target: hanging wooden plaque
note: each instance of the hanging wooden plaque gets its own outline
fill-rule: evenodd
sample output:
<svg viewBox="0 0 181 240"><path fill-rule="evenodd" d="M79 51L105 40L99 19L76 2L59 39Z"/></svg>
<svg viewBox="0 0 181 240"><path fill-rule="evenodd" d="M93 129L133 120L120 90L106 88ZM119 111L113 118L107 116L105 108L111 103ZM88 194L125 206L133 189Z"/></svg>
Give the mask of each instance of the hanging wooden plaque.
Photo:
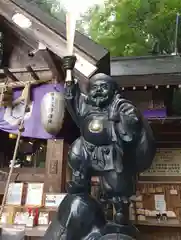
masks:
<svg viewBox="0 0 181 240"><path fill-rule="evenodd" d="M177 180L181 179L181 148L158 148L157 151L155 158L151 167L146 171L140 174L140 177L149 177L152 178L153 176L156 181L157 177L162 177L162 179L166 180L167 178L172 179L170 178L174 179L178 178Z"/></svg>
<svg viewBox="0 0 181 240"><path fill-rule="evenodd" d="M27 206L42 206L43 195L43 191L44 185L43 183L28 183L27 190L27 194L25 204Z"/></svg>
<svg viewBox="0 0 181 240"><path fill-rule="evenodd" d="M10 183L8 190L8 192L6 200L6 204L9 205L21 205L23 192L23 183Z"/></svg>

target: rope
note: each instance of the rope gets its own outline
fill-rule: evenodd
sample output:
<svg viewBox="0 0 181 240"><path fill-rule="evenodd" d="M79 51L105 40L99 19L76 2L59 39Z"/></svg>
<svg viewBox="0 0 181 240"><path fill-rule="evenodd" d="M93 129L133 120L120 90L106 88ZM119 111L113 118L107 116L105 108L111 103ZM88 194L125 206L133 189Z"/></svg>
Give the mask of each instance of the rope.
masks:
<svg viewBox="0 0 181 240"><path fill-rule="evenodd" d="M0 99L0 106L2 103L4 90L4 87L1 88Z"/></svg>
<svg viewBox="0 0 181 240"><path fill-rule="evenodd" d="M16 141L15 149L14 150L13 157L10 169L6 183L4 195L2 201L2 205L0 211L0 218L2 217L2 213L3 213L6 201L6 200L8 193L9 186L15 163L18 151L20 140L22 133L24 130L24 119L26 112L27 107L29 98L29 95L28 92L24 99L25 100L25 104L23 112L22 118L19 125L18 134ZM31 86L30 85L30 83L27 83L27 87Z"/></svg>

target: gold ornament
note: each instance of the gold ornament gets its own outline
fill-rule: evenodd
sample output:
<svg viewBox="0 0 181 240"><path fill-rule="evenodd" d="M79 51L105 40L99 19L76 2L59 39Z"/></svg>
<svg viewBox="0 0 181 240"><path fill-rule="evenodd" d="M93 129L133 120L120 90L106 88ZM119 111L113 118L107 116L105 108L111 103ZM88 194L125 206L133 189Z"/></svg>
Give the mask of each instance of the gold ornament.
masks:
<svg viewBox="0 0 181 240"><path fill-rule="evenodd" d="M17 137L17 135L12 133L9 133L9 139L16 139Z"/></svg>
<svg viewBox="0 0 181 240"><path fill-rule="evenodd" d="M88 127L90 132L94 133L98 133L103 131L103 126L102 121L98 120L92 120L89 124L89 126Z"/></svg>

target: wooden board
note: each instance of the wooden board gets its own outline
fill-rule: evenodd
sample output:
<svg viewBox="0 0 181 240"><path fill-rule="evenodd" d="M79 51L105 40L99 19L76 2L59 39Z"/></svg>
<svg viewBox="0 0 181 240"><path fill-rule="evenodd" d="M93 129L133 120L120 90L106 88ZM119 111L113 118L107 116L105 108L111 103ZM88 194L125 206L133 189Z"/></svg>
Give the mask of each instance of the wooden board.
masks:
<svg viewBox="0 0 181 240"><path fill-rule="evenodd" d="M28 183L27 186L27 191L25 205L28 206L42 206L43 200L43 193L44 183Z"/></svg>
<svg viewBox="0 0 181 240"><path fill-rule="evenodd" d="M142 209L146 209L151 211L155 211L155 195L164 195L166 206L166 211L171 211L175 213L176 217L177 218L168 218L173 220L174 219L178 221L176 222L181 221L181 201L180 203L181 195L181 183L155 183L139 183L137 186L137 193L142 196ZM156 220L155 216L152 220Z"/></svg>
<svg viewBox="0 0 181 240"><path fill-rule="evenodd" d="M8 190L8 196L7 194L6 204L11 205L21 205L22 201L23 189L23 183L10 183Z"/></svg>
<svg viewBox="0 0 181 240"><path fill-rule="evenodd" d="M172 180L176 179L181 178L181 148L158 148L157 151L155 158L151 167L146 171L140 174L140 179L144 179L148 180L157 181L158 178L163 179L165 182L168 178L169 180L173 179Z"/></svg>
<svg viewBox="0 0 181 240"><path fill-rule="evenodd" d="M141 233L140 235L141 235L140 239L153 240L180 240L181 238L181 230L180 225L176 227L168 226L166 224L161 226L158 225L160 224L150 225L143 225L139 224L137 226Z"/></svg>

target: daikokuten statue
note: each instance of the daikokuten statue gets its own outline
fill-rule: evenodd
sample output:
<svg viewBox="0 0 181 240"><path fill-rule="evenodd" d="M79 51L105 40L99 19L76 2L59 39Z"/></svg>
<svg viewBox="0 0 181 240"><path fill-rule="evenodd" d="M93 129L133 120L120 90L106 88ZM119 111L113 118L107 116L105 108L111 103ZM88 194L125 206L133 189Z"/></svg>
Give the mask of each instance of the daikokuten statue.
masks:
<svg viewBox="0 0 181 240"><path fill-rule="evenodd" d="M122 97L119 86L115 83L111 77L101 73L97 73L89 81L86 94L81 93L79 85L72 76L72 81L65 82L65 98L67 109L80 129L81 136L71 145L68 156L68 163L72 170L72 181L68 182L67 191L72 196L78 196L79 202L83 203L85 198L91 193L91 176L98 176L102 179L103 189L106 194L107 201L113 202L115 210L115 223L121 226L129 224L129 200L131 196L135 194L136 177L138 173L143 171L150 167L156 152L154 139L151 128L140 112L133 103ZM63 66L65 70L73 70L76 60L75 56L69 56L63 58ZM83 237L79 237L75 239L99 239L98 237L89 238L91 230L88 234ZM96 210L87 204L86 206L90 208L87 213ZM95 232L104 235L100 229ZM101 228L105 223L102 217L102 223ZM86 226L86 217L83 222ZM93 227L96 220L92 221Z"/></svg>
<svg viewBox="0 0 181 240"><path fill-rule="evenodd" d="M116 217L119 224L120 222L120 216L122 209L122 203L135 193L136 174L150 167L155 154L155 144L152 132L150 127L134 104L122 97L120 89L110 76L100 73L95 75L90 79L87 91L87 95L81 93L78 83L73 80L65 85L65 96L67 107L78 127L80 128L81 136L73 143L69 152L68 161L73 173L72 180L69 184L68 189L70 193L90 192L90 182L92 176L99 175L103 180L108 199L113 202L116 210ZM64 57L64 69L73 69L75 62L73 57Z"/></svg>

